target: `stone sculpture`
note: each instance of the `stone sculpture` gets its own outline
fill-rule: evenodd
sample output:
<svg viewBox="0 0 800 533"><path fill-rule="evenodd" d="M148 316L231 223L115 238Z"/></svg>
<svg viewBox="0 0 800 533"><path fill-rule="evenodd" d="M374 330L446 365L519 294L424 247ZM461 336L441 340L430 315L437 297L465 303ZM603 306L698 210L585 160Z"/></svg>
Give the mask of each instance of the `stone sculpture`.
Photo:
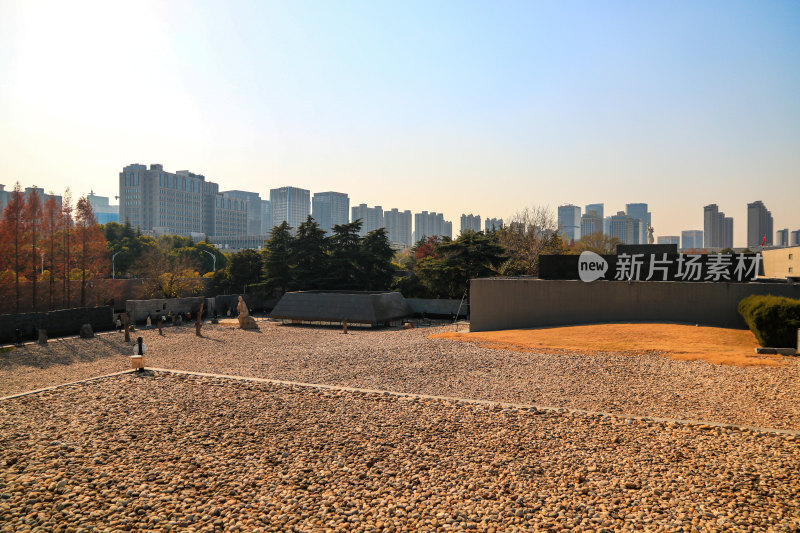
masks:
<svg viewBox="0 0 800 533"><path fill-rule="evenodd" d="M240 329L259 329L254 319L249 315L249 311L246 304L241 296L239 296L237 305L239 325Z"/></svg>
<svg viewBox="0 0 800 533"><path fill-rule="evenodd" d="M654 244L654 229L652 226L648 226L647 230L648 234L648 244Z"/></svg>

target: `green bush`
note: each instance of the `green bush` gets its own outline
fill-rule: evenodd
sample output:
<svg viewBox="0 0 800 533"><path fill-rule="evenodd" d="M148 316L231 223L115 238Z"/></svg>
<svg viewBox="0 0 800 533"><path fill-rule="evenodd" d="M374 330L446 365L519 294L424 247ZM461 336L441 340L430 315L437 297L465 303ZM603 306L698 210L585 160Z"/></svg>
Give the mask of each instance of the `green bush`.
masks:
<svg viewBox="0 0 800 533"><path fill-rule="evenodd" d="M797 343L797 331L800 326L800 300L770 295L752 295L738 302L738 311L756 337L761 346L768 347L781 347L794 348Z"/></svg>

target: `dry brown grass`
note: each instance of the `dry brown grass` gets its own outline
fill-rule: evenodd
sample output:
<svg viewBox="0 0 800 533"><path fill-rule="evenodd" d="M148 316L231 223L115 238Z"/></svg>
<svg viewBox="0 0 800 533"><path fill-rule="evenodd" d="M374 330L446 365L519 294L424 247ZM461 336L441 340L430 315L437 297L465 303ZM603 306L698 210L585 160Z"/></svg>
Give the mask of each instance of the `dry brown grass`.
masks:
<svg viewBox="0 0 800 533"><path fill-rule="evenodd" d="M751 331L745 330L693 326L674 324L636 324L607 324L519 330L510 330L487 332L451 332L434 335L430 337L477 343L487 348L554 353L569 351L587 353L615 352L633 355L644 354L659 354L678 360L688 361L701 360L716 364L740 366L778 366L786 363L778 356L757 355L754 349L759 345Z"/></svg>

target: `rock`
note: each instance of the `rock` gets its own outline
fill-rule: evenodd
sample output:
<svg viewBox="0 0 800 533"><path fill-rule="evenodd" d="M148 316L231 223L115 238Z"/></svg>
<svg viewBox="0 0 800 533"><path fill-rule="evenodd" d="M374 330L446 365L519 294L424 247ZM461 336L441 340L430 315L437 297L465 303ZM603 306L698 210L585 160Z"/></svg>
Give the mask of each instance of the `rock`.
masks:
<svg viewBox="0 0 800 533"><path fill-rule="evenodd" d="M80 327L79 334L80 338L86 339L93 338L94 334L91 324L84 324Z"/></svg>
<svg viewBox="0 0 800 533"><path fill-rule="evenodd" d="M258 326L255 320L250 316L241 316L241 314L238 318L239 324L240 329L251 330L259 330Z"/></svg>

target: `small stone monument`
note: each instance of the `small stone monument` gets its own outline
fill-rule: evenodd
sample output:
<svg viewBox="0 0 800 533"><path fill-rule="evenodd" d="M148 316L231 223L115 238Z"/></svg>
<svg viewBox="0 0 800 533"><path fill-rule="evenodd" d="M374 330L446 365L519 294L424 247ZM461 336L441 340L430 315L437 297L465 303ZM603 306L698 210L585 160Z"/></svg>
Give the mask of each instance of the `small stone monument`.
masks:
<svg viewBox="0 0 800 533"><path fill-rule="evenodd" d="M94 336L92 325L87 323L81 326L79 332L80 338L87 339L95 337Z"/></svg>
<svg viewBox="0 0 800 533"><path fill-rule="evenodd" d="M246 304L241 296L239 296L237 305L239 325L240 329L258 329L257 323L255 321L249 314L249 311Z"/></svg>
<svg viewBox="0 0 800 533"><path fill-rule="evenodd" d="M47 332L45 329L39 329L38 332L38 344L41 345L46 345L48 341Z"/></svg>

